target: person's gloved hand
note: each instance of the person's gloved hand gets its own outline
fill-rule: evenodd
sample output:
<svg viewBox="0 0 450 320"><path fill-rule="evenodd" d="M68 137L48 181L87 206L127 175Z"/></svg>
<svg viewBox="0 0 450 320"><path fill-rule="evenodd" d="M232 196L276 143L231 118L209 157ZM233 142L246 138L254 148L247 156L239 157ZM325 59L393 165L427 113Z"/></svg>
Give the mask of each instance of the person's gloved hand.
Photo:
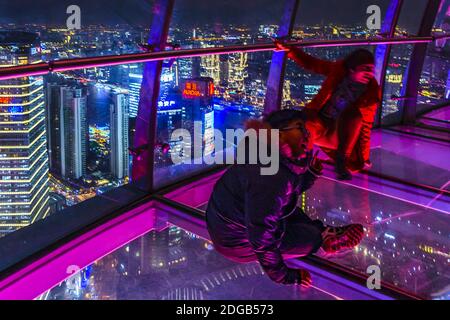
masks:
<svg viewBox="0 0 450 320"><path fill-rule="evenodd" d="M299 282L297 284L303 287L308 288L312 285L312 279L310 274L309 271L308 271L304 269L299 269L296 271L298 271L300 275L299 279L300 278Z"/></svg>
<svg viewBox="0 0 450 320"><path fill-rule="evenodd" d="M290 47L286 46L284 42L285 41L283 41L279 39L274 39L274 42L276 46L276 51L286 51L286 53L289 53L291 51Z"/></svg>

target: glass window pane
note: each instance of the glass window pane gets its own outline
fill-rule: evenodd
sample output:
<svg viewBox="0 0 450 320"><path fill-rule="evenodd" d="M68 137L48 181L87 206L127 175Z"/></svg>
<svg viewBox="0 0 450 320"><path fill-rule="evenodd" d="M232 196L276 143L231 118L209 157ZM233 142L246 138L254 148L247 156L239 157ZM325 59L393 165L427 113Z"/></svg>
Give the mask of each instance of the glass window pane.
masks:
<svg viewBox="0 0 450 320"><path fill-rule="evenodd" d="M91 198L98 196L107 198L107 191L130 182L131 160L128 150L132 143L135 120L130 115L130 81L129 74L130 66L121 65L48 74L44 77L26 77L0 81L0 236L4 235ZM29 58L28 53L32 46L18 53L11 54L11 59Z"/></svg>
<svg viewBox="0 0 450 320"><path fill-rule="evenodd" d="M390 55L386 71L384 92L382 106L382 124L398 124L401 122L402 110L399 105L400 101L402 87L405 80L404 78L410 59L413 48L413 45L405 44L407 45L398 45L392 46Z"/></svg>
<svg viewBox="0 0 450 320"><path fill-rule="evenodd" d="M392 47L387 67L383 100L382 111L382 123L386 125L396 124L400 123L403 111L399 106L400 100L396 99L401 96L401 92L405 79L405 75L414 45L409 44L407 45L394 45ZM426 5L426 1L404 1L396 30L396 36L416 36L419 30L422 18Z"/></svg>
<svg viewBox="0 0 450 320"><path fill-rule="evenodd" d="M311 72L299 66L293 61L289 59L287 63L285 74L284 92L285 94L283 99L282 108L286 108L298 106L304 107L310 103L312 99L316 96L321 87L326 77L320 74ZM338 47L318 48L305 48L304 52L316 58L327 61L336 61L344 59L348 55L355 50L360 49L366 49L374 53L376 46L352 46L342 47L336 46Z"/></svg>
<svg viewBox="0 0 450 320"><path fill-rule="evenodd" d="M44 61L61 59L140 52L140 43L147 43L149 29L151 25L153 1L145 0L121 1L97 0L93 1L83 0L26 0L16 1L0 0L0 29L32 32L38 33L41 44L40 51Z"/></svg>
<svg viewBox="0 0 450 320"><path fill-rule="evenodd" d="M238 140L227 139L227 129L233 129L244 128L246 120L252 117L259 117L262 113L266 89L266 80L268 76L271 59L271 52L258 52L254 53L238 53L226 55L207 55L200 57L167 61L164 66L161 79L161 87L158 105L157 139L159 146L156 151L155 158L155 184L157 188L187 177L204 169L211 166L206 163L220 164L220 160L208 162L204 157L218 157L222 150L229 148L234 149ZM191 139L185 142L177 134L177 129L186 129ZM190 148L191 164L179 162L178 157L188 157ZM200 146L194 142L197 135L199 135Z"/></svg>
<svg viewBox="0 0 450 320"><path fill-rule="evenodd" d="M439 119L435 121L418 119L417 126L401 126L403 113L402 104L415 108L416 101L406 100L402 93L403 86L407 80L405 77L414 45L394 45L392 49L388 63L383 101L382 118L382 124L393 131L379 131L373 134L373 149L372 153L373 165L371 171L400 179L404 181L439 189L447 189L447 183L450 178L450 168L445 161L441 160L445 153L450 136L449 132L439 128L435 130L426 126L445 126L445 120ZM428 50L423 69L418 91L417 110L419 114L430 108L434 105L444 101L448 75L448 51L446 54L445 41L428 44ZM410 21L421 21L426 4L425 1L415 5L405 1L397 30L397 35L416 35L419 30L420 23L413 25ZM445 26L445 10L441 7L433 32L436 34L443 33L439 27ZM446 113L444 112L437 117L445 117Z"/></svg>
<svg viewBox="0 0 450 320"><path fill-rule="evenodd" d="M450 101L450 40L439 40L429 44L427 54L425 59L419 87L417 105L417 110L420 114L435 105ZM435 22L432 34L437 36L450 33L450 5L446 5L444 1ZM445 120L450 120L450 118L446 118Z"/></svg>
<svg viewBox="0 0 450 320"><path fill-rule="evenodd" d="M369 170L374 174L380 174L405 181L436 188L442 188L450 178L449 173L449 166L441 159L445 149L441 144L437 144L427 139L414 140L414 136L377 129L372 131L370 159L372 164ZM401 44L392 45L391 53L388 61L383 99L380 106L383 118L382 125L397 124L401 123L402 112L399 108L399 104L404 77L412 53L413 45ZM303 107L308 105L322 87L325 76L310 72L300 67L294 61L288 61L286 70L285 93L290 91L291 103L284 101L282 107L299 106ZM416 6L410 2L405 2L399 20L396 36L413 35L418 32L420 23L411 23L411 19L421 20L426 3L421 3ZM363 47L341 47L337 46L324 48L304 48L305 52L317 58L329 61L334 61L342 59L355 49L364 48L374 52L377 46ZM432 137L444 142L448 140L449 136L448 132L436 132ZM418 127L409 133L423 137L431 135ZM326 138L319 143L331 143ZM399 130L402 128L392 127L391 130ZM418 172L427 172L427 174L418 174ZM428 150L426 153L419 150Z"/></svg>
<svg viewBox="0 0 450 320"><path fill-rule="evenodd" d="M334 262L365 274L368 266L375 265L380 267L382 281L418 295L427 299L445 299L449 297L446 288L449 284L446 254L440 255L441 250L448 245L448 240L444 235L449 233L448 224L442 222L448 218L444 213L402 201L396 197L387 197L381 193L369 192L363 188L357 188L328 180L320 180L306 195L306 212L312 219L319 219L332 226L353 223L362 223L366 229L366 235L361 243L352 250L341 255L324 257Z"/></svg>
<svg viewBox="0 0 450 320"><path fill-rule="evenodd" d="M380 33L378 22L382 23L389 5L390 0L344 0L301 0L298 11L293 36L294 37L305 39L319 39L323 40L330 39L349 39L366 38ZM373 16L379 12L381 16ZM377 7L374 12L374 6ZM371 17L376 18L374 21Z"/></svg>
<svg viewBox="0 0 450 320"><path fill-rule="evenodd" d="M278 28L277 26L282 16L284 7L284 1L259 0L255 1L242 1L238 0L224 1L182 0L176 0L171 27L170 38L172 42L180 45L184 48L194 48L243 44L250 44L258 42L265 42L270 41L269 37L274 35Z"/></svg>

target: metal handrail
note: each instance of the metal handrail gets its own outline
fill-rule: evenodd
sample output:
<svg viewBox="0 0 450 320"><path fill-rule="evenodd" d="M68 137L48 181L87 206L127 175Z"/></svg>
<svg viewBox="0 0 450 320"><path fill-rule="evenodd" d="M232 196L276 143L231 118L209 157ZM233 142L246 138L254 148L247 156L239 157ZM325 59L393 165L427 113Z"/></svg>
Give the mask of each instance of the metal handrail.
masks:
<svg viewBox="0 0 450 320"><path fill-rule="evenodd" d="M60 72L90 68L112 66L133 63L139 63L155 61L159 61L172 58L188 58L208 55L273 51L276 47L274 43L264 43L260 44L243 45L207 48L189 49L165 51L137 53L118 55L91 57L72 59L56 60L40 63L0 68L0 80L6 80L20 77L44 75L53 72ZM438 36L393 38L374 38L358 40L326 40L304 41L289 41L285 43L288 46L295 46L307 48L316 48L346 46L369 46L385 44L407 44L428 43L439 39L450 38L450 35L442 35Z"/></svg>

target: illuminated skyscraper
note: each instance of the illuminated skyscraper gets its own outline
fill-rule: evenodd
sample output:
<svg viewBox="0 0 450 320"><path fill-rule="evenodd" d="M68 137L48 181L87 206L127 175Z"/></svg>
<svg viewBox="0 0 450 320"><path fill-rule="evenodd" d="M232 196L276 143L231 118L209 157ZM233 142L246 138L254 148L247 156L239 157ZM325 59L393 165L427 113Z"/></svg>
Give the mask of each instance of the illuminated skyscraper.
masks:
<svg viewBox="0 0 450 320"><path fill-rule="evenodd" d="M130 66L129 81L129 117L133 118L137 117L138 110L140 97L140 93L143 77L141 68L136 65L136 67ZM160 100L165 101L169 92L169 88L173 87L174 85L178 85L179 79L179 68L178 63L174 63L165 66L162 70L161 76L160 93Z"/></svg>
<svg viewBox="0 0 450 320"><path fill-rule="evenodd" d="M193 70L193 60L191 59L178 59L175 63L177 64L178 70L178 74L177 83L181 82L184 79L192 78Z"/></svg>
<svg viewBox="0 0 450 320"><path fill-rule="evenodd" d="M228 87L231 94L243 94L245 90L245 80L248 76L248 70L247 72L248 64L248 53L236 53L229 56L229 70Z"/></svg>
<svg viewBox="0 0 450 320"><path fill-rule="evenodd" d="M219 58L220 79L219 87L225 88L228 86L229 68L229 62L228 55L220 55Z"/></svg>
<svg viewBox="0 0 450 320"><path fill-rule="evenodd" d="M203 143L203 157L213 153L215 147L214 142L214 110L212 100L214 93L214 83L212 78L196 78L192 79L186 80L182 86L182 104L185 109L186 114L183 127L184 128L191 131L191 135ZM196 123L201 124L201 130L198 132L194 129Z"/></svg>
<svg viewBox="0 0 450 320"><path fill-rule="evenodd" d="M130 67L129 80L129 115L132 119L133 118L137 117L139 103L140 95L140 91L143 78L142 71L137 66L133 69L131 65Z"/></svg>
<svg viewBox="0 0 450 320"><path fill-rule="evenodd" d="M129 100L127 95L119 92L113 92L112 103L110 106L110 140L111 150L110 157L111 173L118 179L122 179L129 176L129 150L128 152L129 142L128 136L129 130Z"/></svg>
<svg viewBox="0 0 450 320"><path fill-rule="evenodd" d="M204 77L209 77L213 79L216 86L218 86L220 83L221 76L220 71L220 56L218 55L209 55L201 57L201 76ZM205 47L211 47L209 46L202 46Z"/></svg>
<svg viewBox="0 0 450 320"><path fill-rule="evenodd" d="M42 77L23 77L0 82L0 232L5 233L30 224L37 220L45 217L49 212L48 161L45 116L45 103L43 81ZM40 50L39 39L36 34L13 31L9 32L0 32L0 67L40 62Z"/></svg>
<svg viewBox="0 0 450 320"><path fill-rule="evenodd" d="M291 81L289 80L285 80L284 83L283 88L282 107L283 108L288 108L293 105L293 103L291 95Z"/></svg>
<svg viewBox="0 0 450 320"><path fill-rule="evenodd" d="M47 89L48 93L47 97L49 142L50 158L50 170L64 178L74 179L78 179L86 174L88 132L87 123L87 98L85 90L81 87L55 84L49 84Z"/></svg>

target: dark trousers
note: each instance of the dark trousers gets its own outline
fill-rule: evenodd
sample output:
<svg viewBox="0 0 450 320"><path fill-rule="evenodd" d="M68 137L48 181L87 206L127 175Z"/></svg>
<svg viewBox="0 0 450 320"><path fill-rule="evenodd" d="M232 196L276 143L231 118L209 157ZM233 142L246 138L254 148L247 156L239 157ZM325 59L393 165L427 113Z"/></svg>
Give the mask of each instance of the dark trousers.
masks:
<svg viewBox="0 0 450 320"><path fill-rule="evenodd" d="M322 246L322 233L326 228L320 220L311 220L298 206L294 212L283 222L285 225L284 232L280 232L281 241L280 250L284 260L306 256L315 253ZM218 241L212 236L212 240L217 251L229 259L241 263L256 261L257 258L248 239L242 239L239 246L232 247L226 246ZM214 226L209 225L208 228L211 235L216 231ZM218 228L223 227L223 225L218 224Z"/></svg>
<svg viewBox="0 0 450 320"><path fill-rule="evenodd" d="M315 110L307 109L307 117L308 119L306 125L311 134L312 139L312 143L324 147L337 151L337 154L348 157L352 152L360 135L363 124L362 116L360 111L352 106L350 106L340 113L337 119L331 119L324 117Z"/></svg>
<svg viewBox="0 0 450 320"><path fill-rule="evenodd" d="M298 206L294 213L287 218L286 219L286 227L281 243L280 250L284 259L296 258L309 255L315 253L322 246L322 233L326 228L320 220L313 220L306 215Z"/></svg>

